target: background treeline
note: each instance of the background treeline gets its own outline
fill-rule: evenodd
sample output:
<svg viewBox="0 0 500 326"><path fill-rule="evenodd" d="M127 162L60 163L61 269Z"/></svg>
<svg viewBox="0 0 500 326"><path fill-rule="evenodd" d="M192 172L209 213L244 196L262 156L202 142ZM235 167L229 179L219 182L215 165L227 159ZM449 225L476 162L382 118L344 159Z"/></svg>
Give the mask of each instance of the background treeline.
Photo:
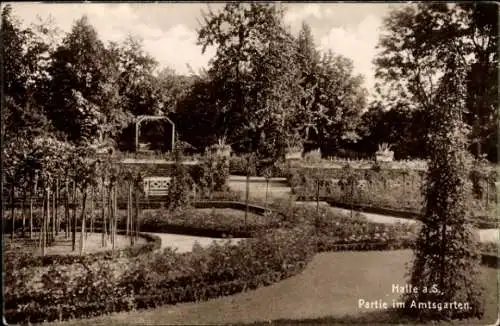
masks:
<svg viewBox="0 0 500 326"><path fill-rule="evenodd" d="M318 52L310 27L305 22L296 36L283 22L284 7L274 4L243 4L229 3L219 12L205 12L197 34L201 52L211 45L218 51L207 69L182 75L169 68L163 68L144 50L140 39L129 36L121 42L103 42L86 16L76 21L68 33L62 33L52 20L42 20L23 28L8 4L2 10L3 104L4 144L30 143L37 137L50 135L56 139L80 145L111 143L124 152L134 148L134 117L145 114L169 116L176 124L179 139L193 145L195 151L203 152L205 147L217 143L230 144L236 153L256 152L259 159L278 160L288 150L321 149L322 155L358 158L370 157L382 142L390 143L397 158L427 158L428 111L435 98L440 96L432 79L444 70L440 57L452 53L462 58L459 69L466 69L468 81L465 90L467 101L463 118L469 127L470 152L477 156L485 155L491 161L497 161L497 40L498 18L493 4L434 4L410 5L392 12L385 20L375 63L379 83L374 101L368 99L362 76L354 74L352 60L331 52ZM155 150L167 150L170 144L168 125L144 126L142 137Z"/></svg>

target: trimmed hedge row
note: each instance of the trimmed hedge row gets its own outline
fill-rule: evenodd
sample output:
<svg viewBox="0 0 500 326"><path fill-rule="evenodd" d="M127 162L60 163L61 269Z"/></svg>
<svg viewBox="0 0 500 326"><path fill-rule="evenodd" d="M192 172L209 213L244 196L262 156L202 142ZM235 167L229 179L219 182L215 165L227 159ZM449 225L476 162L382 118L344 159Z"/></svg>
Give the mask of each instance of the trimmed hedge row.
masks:
<svg viewBox="0 0 500 326"><path fill-rule="evenodd" d="M246 222L242 213L230 214L217 212L215 208L229 208L238 209L243 204L236 202L232 202L225 204L218 202L205 202L195 206L199 208L213 208L209 214L201 212L196 209L190 209L174 212L168 212L163 210L143 212L140 223L142 231L155 232L184 234L222 238L229 237L251 237L269 228L276 228L278 220L268 215L264 215L264 210L256 206L249 206L249 214Z"/></svg>

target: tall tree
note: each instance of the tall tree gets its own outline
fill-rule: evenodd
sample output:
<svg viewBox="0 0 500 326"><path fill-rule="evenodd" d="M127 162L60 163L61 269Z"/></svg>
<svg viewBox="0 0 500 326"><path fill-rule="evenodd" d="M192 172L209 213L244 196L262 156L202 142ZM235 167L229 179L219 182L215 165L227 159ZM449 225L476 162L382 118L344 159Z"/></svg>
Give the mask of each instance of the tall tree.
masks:
<svg viewBox="0 0 500 326"><path fill-rule="evenodd" d="M376 59L377 75L386 85L389 90L381 90L386 98L391 102L402 102L411 107L426 110L433 106L438 90L438 81L445 71L445 63L450 56L458 56L461 64L467 70L467 103L463 118L472 127L471 139L475 145L474 153L479 157L483 152L483 145L493 144L496 136L498 114L497 110L498 68L498 13L495 4L486 3L470 4L423 3L416 5L408 5L391 13L384 22L385 33L381 37L379 46L382 50ZM490 159L496 159L496 147L487 148Z"/></svg>
<svg viewBox="0 0 500 326"><path fill-rule="evenodd" d="M300 130L301 138L312 144L305 144L313 147L317 147L317 142L310 142L310 133L311 129L317 133L317 129L314 123L314 113L315 105L317 101L319 93L318 89L320 76L319 77L321 57L319 51L316 50L316 47L310 26L307 23L303 22L297 41L297 62L299 66L300 78L300 84L302 92L301 105L301 111L297 118L305 122L305 130Z"/></svg>
<svg viewBox="0 0 500 326"><path fill-rule="evenodd" d="M363 76L354 74L354 68L352 60L329 51L323 57L320 63L320 70L318 92L314 112L314 122L318 130L319 145L323 153L327 154L333 149L333 154L347 143L356 141L360 138L356 133L356 129L361 119L362 112L366 105L366 90L363 86Z"/></svg>
<svg viewBox="0 0 500 326"><path fill-rule="evenodd" d="M301 126L300 135L305 141L305 150L321 147L322 152L329 154L335 154L349 140L353 141L357 140L356 128L360 121L360 116L366 104L366 92L362 86L362 77L354 74L352 61L331 51L322 54L316 49L314 39L309 25L304 22L297 38L297 60L300 72L300 82L302 94L300 114L296 116L298 126Z"/></svg>
<svg viewBox="0 0 500 326"><path fill-rule="evenodd" d="M217 46L217 53L210 66L209 73L213 81L224 89L225 93L219 100L219 109L223 117L224 134L238 151L255 151L269 154L269 149L265 149L261 146L268 144L272 133L286 134L290 118L296 109L297 102L296 78L290 78L296 73L294 55L293 39L282 24L283 10L274 4L255 3L249 4L229 3L218 13L210 12L204 15L204 24L199 31L198 43L203 46L203 53L208 46ZM276 143L273 153L282 145Z"/></svg>
<svg viewBox="0 0 500 326"><path fill-rule="evenodd" d="M104 44L99 40L96 30L90 24L86 16L84 16L75 22L70 33L64 38L62 43L55 52L53 62L49 70L52 76L50 105L48 114L56 128L65 133L69 140L76 142L92 142L99 136L99 125L102 121L101 102L103 100L101 86L106 79L104 65L106 54Z"/></svg>
<svg viewBox="0 0 500 326"><path fill-rule="evenodd" d="M131 36L129 36L120 44L110 44L110 50L114 57L119 60L119 92L124 98L123 104L126 110L134 115L147 114L154 114L160 110L160 103L156 100L157 94L155 85L156 81L153 74L158 65L156 60L144 51L142 39Z"/></svg>
<svg viewBox="0 0 500 326"><path fill-rule="evenodd" d="M178 101L175 117L176 126L182 140L188 142L200 151L207 147L216 143L218 138L223 137L228 127L226 122L228 118L220 108L219 102L225 97L223 88L218 85L216 81L207 76L194 76L192 84L187 93L183 98Z"/></svg>

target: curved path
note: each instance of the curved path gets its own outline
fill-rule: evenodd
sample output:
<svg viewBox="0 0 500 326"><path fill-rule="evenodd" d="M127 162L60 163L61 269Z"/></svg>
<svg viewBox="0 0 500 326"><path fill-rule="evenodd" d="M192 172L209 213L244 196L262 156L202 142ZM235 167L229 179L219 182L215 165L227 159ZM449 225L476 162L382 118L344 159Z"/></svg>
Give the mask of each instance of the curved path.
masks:
<svg viewBox="0 0 500 326"><path fill-rule="evenodd" d="M268 194L268 199L280 199L289 198L291 195L291 188L289 187L285 178L272 178L269 183ZM399 223L417 223L416 220L400 218L384 215L369 213L360 213L371 221L378 223L390 224ZM250 187L250 198L260 199L261 200L265 198L266 186L265 178L260 177L251 177ZM496 229L486 229L478 230L479 236L481 242L500 242L500 231L497 227ZM232 190L242 192L244 193L246 184L246 178L244 177L231 175L229 179L228 184ZM320 202L320 205L327 207L333 211L344 214L350 214L350 210L340 208L332 207L326 202ZM295 202L298 204L304 204L316 206L316 202Z"/></svg>
<svg viewBox="0 0 500 326"><path fill-rule="evenodd" d="M346 315L355 315L375 313L387 313L378 309L363 309L358 307L358 300L362 299L371 301L380 299L391 303L399 295L392 292L392 284L405 284L405 263L410 262L412 254L409 250L379 252L330 252L317 254L302 273L273 285L242 293L198 303L186 303L175 305L168 305L148 310L114 314L85 320L77 320L66 323L72 325L135 325L210 324L214 325L244 323L282 319L294 319L317 318L331 316L342 319ZM496 319L498 311L498 284L496 270L491 268L482 268L482 278L488 290L487 294L486 319L477 324L492 324ZM392 316L385 315L385 323L392 320ZM364 324L374 324L377 320L371 323L364 320Z"/></svg>

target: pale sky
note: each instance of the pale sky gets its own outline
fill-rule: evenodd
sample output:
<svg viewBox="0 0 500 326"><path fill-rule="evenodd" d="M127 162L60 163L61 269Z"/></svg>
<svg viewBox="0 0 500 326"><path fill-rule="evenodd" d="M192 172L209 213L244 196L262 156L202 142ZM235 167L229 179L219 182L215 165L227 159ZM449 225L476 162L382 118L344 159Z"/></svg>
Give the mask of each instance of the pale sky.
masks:
<svg viewBox="0 0 500 326"><path fill-rule="evenodd" d="M43 19L52 16L57 26L64 32L69 32L75 20L86 14L103 41L121 41L130 33L142 38L145 50L155 57L162 67L170 67L181 73L188 73L187 63L196 70L205 66L216 51L210 49L203 55L200 47L196 45L196 31L202 18L201 11L207 8L207 3L62 3L14 2L12 6L14 15L20 19L24 26L36 21L38 15ZM290 26L293 32L297 33L303 21L307 21L311 27L318 49L324 51L330 49L353 60L355 72L364 75L366 88L371 92L374 82L372 61L376 52L375 47L377 43L382 19L393 8L402 4L374 3L286 3L287 11L284 22ZM222 7L224 3L210 3L211 8L215 10Z"/></svg>

